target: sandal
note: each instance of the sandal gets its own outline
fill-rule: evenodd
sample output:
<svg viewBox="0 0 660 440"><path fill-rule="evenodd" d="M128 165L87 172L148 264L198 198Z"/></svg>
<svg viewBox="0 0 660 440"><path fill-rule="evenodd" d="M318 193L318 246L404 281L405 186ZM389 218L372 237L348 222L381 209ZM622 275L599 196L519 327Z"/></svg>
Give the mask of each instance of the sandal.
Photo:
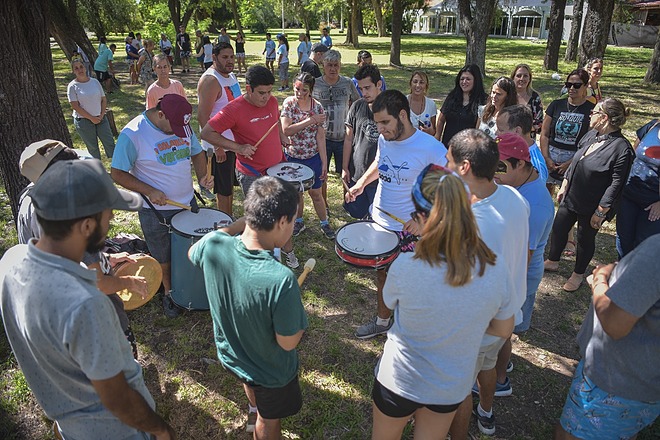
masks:
<svg viewBox="0 0 660 440"><path fill-rule="evenodd" d="M545 260L544 263L544 271L551 272L558 272L559 266L559 262L557 261Z"/></svg>
<svg viewBox="0 0 660 440"><path fill-rule="evenodd" d="M575 273L572 273L572 274L565 284L564 283L563 290L564 290L568 292L573 292L579 289L584 279L584 275L580 275Z"/></svg>
<svg viewBox="0 0 660 440"><path fill-rule="evenodd" d="M572 240L568 240L565 248L563 252L565 256L574 256L576 251L576 245L575 241Z"/></svg>

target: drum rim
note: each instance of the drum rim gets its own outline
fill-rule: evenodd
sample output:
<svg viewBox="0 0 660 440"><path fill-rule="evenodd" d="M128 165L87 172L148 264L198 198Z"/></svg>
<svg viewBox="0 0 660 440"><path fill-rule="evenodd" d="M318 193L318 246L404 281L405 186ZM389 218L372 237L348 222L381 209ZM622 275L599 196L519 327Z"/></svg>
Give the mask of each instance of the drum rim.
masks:
<svg viewBox="0 0 660 440"><path fill-rule="evenodd" d="M186 210L182 210L182 211L176 214L171 218L169 226L171 230L170 232L173 232L180 236L187 238L195 238L193 237L201 238L212 231L206 233L201 235L193 234L187 233L189 232L184 232L178 229L173 225L172 221L177 215L182 214L190 212ZM231 220L230 224L236 220L232 216L221 210L214 208L204 207L200 207L199 210L205 210L216 211L221 213L225 215Z"/></svg>
<svg viewBox="0 0 660 440"><path fill-rule="evenodd" d="M388 266L399 256L400 250L398 247L392 254L388 255L381 259L381 261L376 264L361 265L351 261L347 261L345 257L355 258L365 262L372 262L376 263L380 257L366 259L359 256L352 255L348 252L341 250L336 244L335 251L338 257L345 263L358 268L363 268L380 269L384 267Z"/></svg>
<svg viewBox="0 0 660 440"><path fill-rule="evenodd" d="M397 239L397 245L392 250L377 254L358 254L346 249L338 242L340 231L350 225L358 223L373 223L381 227L379 224L372 220L358 220L346 224L337 230L335 236L335 250L340 249L343 253L353 257L360 258L366 257L371 259L376 258L388 257L400 250L401 242L400 237L396 233L392 231L386 230L394 235Z"/></svg>

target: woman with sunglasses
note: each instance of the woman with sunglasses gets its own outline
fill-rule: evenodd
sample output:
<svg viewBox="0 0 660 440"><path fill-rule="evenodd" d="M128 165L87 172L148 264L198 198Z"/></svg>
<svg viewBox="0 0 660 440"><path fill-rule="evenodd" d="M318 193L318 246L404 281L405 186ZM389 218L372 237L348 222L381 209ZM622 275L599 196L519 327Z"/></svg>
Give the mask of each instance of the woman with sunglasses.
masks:
<svg viewBox="0 0 660 440"><path fill-rule="evenodd" d="M532 88L532 72L530 67L526 64L518 64L512 72L511 77L515 84L516 88L518 104L526 105L532 110L533 120L531 135L534 139L537 133L541 130L543 119L543 106L539 93Z"/></svg>
<svg viewBox="0 0 660 440"><path fill-rule="evenodd" d="M473 372L482 338L487 333L506 338L512 332L514 311L509 301L507 269L481 239L466 186L456 174L441 166L429 165L421 173L413 187L412 196L415 206L414 217L424 229L413 253L402 253L391 265L383 293L385 303L394 310L395 318L376 369L376 379L372 390L373 406L373 426L372 439L384 440L399 439L411 416L415 417L415 438L445 438L457 408L469 393L474 380Z"/></svg>
<svg viewBox="0 0 660 440"><path fill-rule="evenodd" d="M478 112L478 118L476 128L482 130L492 138L495 138L497 134L496 120L500 110L503 108L517 104L518 99L515 84L513 80L503 76L494 81L491 90L490 97L485 106L480 106Z"/></svg>
<svg viewBox="0 0 660 440"><path fill-rule="evenodd" d="M579 288L595 250L595 237L604 221L611 221L615 214L634 159L634 151L628 141L621 132L621 128L625 123L629 112L619 100L610 98L597 105L591 113L590 124L591 130L581 139L578 149L567 170L557 195L559 206L553 225L548 258L544 263L544 270L552 272L558 272L560 257L566 243L569 231L576 221L578 225L577 234L576 260L573 273L563 287L564 291L573 292Z"/></svg>
<svg viewBox="0 0 660 440"><path fill-rule="evenodd" d="M474 128L477 122L478 108L486 103L487 95L484 89L482 75L479 67L474 64L463 66L456 76L454 89L449 93L438 114L436 122L436 132L435 137L447 146L452 137L457 133L465 129Z"/></svg>

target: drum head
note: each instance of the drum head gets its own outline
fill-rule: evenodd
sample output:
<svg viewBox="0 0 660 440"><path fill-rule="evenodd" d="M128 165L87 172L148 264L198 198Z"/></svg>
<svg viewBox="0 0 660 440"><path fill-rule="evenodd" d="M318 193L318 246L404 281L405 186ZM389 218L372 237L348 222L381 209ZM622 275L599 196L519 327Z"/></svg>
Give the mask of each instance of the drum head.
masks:
<svg viewBox="0 0 660 440"><path fill-rule="evenodd" d="M142 254L136 254L131 256L136 259L136 262L124 262L117 265L114 271L114 276L140 276L146 278L148 294L144 299L137 293L125 289L117 292L118 296L123 300L125 310L133 310L149 302L158 290L162 280L162 270L160 265L155 259L150 256Z"/></svg>
<svg viewBox="0 0 660 440"><path fill-rule="evenodd" d="M303 182L310 179L314 179L314 173L311 168L303 164L292 162L283 162L267 169L266 173L270 176L277 177L290 182Z"/></svg>
<svg viewBox="0 0 660 440"><path fill-rule="evenodd" d="M399 246L399 237L393 232L389 231L372 221L360 221L349 223L338 230L336 236L336 243L338 247L348 254L359 257L370 258L388 255L395 251Z"/></svg>
<svg viewBox="0 0 660 440"><path fill-rule="evenodd" d="M206 208L200 208L199 212L195 213L185 210L174 215L171 220L171 227L181 235L189 236L202 237L207 233L215 230L214 223L219 227L226 226L232 223L233 219L227 214L218 210Z"/></svg>

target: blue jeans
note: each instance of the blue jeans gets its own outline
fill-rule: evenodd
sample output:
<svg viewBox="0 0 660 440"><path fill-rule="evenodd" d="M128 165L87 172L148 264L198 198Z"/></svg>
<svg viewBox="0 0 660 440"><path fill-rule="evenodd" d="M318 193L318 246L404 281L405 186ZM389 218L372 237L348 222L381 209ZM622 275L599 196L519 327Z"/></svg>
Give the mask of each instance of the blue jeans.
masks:
<svg viewBox="0 0 660 440"><path fill-rule="evenodd" d="M616 226L617 236L617 250L619 254L619 258L622 258L647 238L653 235L660 233L660 220L652 221L649 220L649 212L645 210L648 205L636 202L624 196L621 201L617 214Z"/></svg>
<svg viewBox="0 0 660 440"><path fill-rule="evenodd" d="M103 145L107 157L112 158L115 146L114 138L106 115L105 115L99 124L92 123L89 119L83 118L74 118L74 125L76 129L86 146L88 151L94 158L101 159L98 141L99 138Z"/></svg>
<svg viewBox="0 0 660 440"><path fill-rule="evenodd" d="M326 138L326 146L327 160L328 172L330 169L330 165L331 159L334 153L335 163L335 172L341 175L342 171L343 151L343 141L334 141Z"/></svg>

